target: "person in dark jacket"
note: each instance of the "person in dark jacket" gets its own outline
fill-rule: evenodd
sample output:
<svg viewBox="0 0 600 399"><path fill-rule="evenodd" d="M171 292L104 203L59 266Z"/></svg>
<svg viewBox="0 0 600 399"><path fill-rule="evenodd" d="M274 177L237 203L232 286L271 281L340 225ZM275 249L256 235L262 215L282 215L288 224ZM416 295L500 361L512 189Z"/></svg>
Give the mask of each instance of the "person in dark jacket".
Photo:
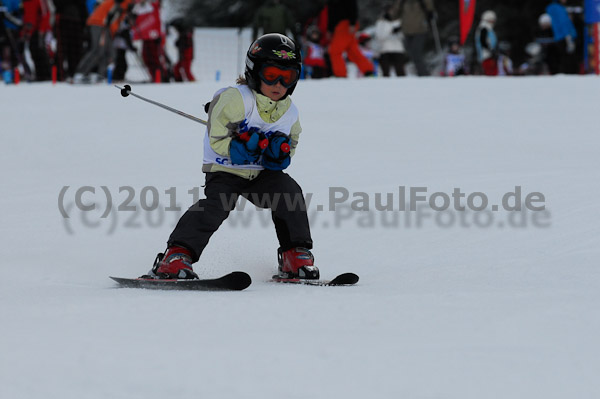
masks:
<svg viewBox="0 0 600 399"><path fill-rule="evenodd" d="M175 80L179 82L186 81L195 81L195 78L191 70L191 66L194 56L194 42L193 38L194 34L194 29L188 22L180 18L177 18L169 24L176 29L178 36L175 42L178 52L178 61L173 68L173 76Z"/></svg>
<svg viewBox="0 0 600 399"><path fill-rule="evenodd" d="M282 4L280 0L269 0L259 8L254 16L252 37L254 41L258 36L259 30L263 30L262 34L275 33L286 35L288 30L292 33L292 38L297 42L295 23L294 17L288 7Z"/></svg>
<svg viewBox="0 0 600 399"><path fill-rule="evenodd" d="M555 41L552 26L552 19L549 14L543 13L538 19L538 29L535 36L535 42L539 44L539 48L541 52L539 55L540 61L546 65L549 74L554 75L559 73L560 56L557 42Z"/></svg>
<svg viewBox="0 0 600 399"><path fill-rule="evenodd" d="M79 0L54 0L54 4L56 8L55 26L54 27L57 40L57 48L56 59L58 76L58 80L63 81L74 76L75 70L83 55L84 31L88 14L86 4Z"/></svg>
<svg viewBox="0 0 600 399"><path fill-rule="evenodd" d="M498 67L497 63L498 57L498 40L494 28L497 18L496 13L491 10L487 10L482 14L480 23L475 32L475 46L477 53L477 58L484 75L489 76L498 76Z"/></svg>
<svg viewBox="0 0 600 399"><path fill-rule="evenodd" d="M113 40L113 45L115 54L114 59L114 66L112 79L114 83L124 81L128 68L127 60L126 57L127 51L137 52L137 50L133 44L131 31L134 24L134 15L128 10L127 16L122 20ZM130 4L129 8L132 8L133 4Z"/></svg>
<svg viewBox="0 0 600 399"><path fill-rule="evenodd" d="M433 0L402 0L401 5L402 32L404 33L405 41L405 46L407 54L415 66L419 76L428 76L429 72L424 60L424 51L428 33L430 21L436 18L436 13Z"/></svg>

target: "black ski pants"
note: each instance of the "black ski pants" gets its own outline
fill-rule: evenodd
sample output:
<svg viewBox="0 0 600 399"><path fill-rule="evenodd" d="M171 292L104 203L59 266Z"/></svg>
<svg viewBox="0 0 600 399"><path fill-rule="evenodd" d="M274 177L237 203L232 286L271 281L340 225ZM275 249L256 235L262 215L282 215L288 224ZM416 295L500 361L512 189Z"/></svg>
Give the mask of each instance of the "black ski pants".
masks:
<svg viewBox="0 0 600 399"><path fill-rule="evenodd" d="M193 251L194 261L198 260L212 235L233 210L240 195L260 208L271 209L274 224L280 247L283 251L296 247L312 248L312 244L305 200L300 187L293 178L281 171L264 170L255 179L250 180L225 172L212 172L206 174L205 199L200 200L186 211L179 221L168 241L168 245L180 245Z"/></svg>
<svg viewBox="0 0 600 399"><path fill-rule="evenodd" d="M411 34L413 35L405 34L405 43L406 51L410 59L415 65L417 72L418 76L430 76L424 59L425 55L425 46L427 38L427 32L422 34Z"/></svg>
<svg viewBox="0 0 600 399"><path fill-rule="evenodd" d="M32 34L32 35L29 41L29 50L35 66L35 81L46 81L51 80L51 75L50 60L44 44L44 37L37 31Z"/></svg>
<svg viewBox="0 0 600 399"><path fill-rule="evenodd" d="M112 59L113 46L112 43L112 38L109 30L103 27L97 26L90 26L90 48L78 64L76 72L84 75L88 75L96 68L99 75L106 77L106 71L108 66Z"/></svg>
<svg viewBox="0 0 600 399"><path fill-rule="evenodd" d="M405 62L405 56L403 53L396 52L392 53L382 53L380 56L380 64L382 71L382 75L385 77L389 77L392 69L395 71L396 76L405 76L404 66Z"/></svg>

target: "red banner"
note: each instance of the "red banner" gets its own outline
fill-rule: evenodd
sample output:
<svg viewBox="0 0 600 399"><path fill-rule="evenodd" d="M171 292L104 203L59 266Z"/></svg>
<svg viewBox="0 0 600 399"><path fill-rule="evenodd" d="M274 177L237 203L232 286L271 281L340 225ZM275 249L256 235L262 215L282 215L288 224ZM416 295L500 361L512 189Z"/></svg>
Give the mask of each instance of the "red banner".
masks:
<svg viewBox="0 0 600 399"><path fill-rule="evenodd" d="M460 31L460 44L463 45L469 33L474 20L475 8L476 0L459 0Z"/></svg>

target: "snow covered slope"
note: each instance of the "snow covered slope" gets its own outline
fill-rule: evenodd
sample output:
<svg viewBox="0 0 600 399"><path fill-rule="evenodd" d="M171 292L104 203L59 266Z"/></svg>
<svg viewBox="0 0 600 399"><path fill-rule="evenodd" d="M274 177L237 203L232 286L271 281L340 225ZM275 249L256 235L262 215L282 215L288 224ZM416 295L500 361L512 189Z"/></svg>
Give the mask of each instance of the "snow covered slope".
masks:
<svg viewBox="0 0 600 399"><path fill-rule="evenodd" d="M598 124L600 80L594 77L488 79L471 77L456 79L427 78L302 81L293 97L300 110L304 133L289 171L312 197L311 212L316 260L325 278L350 270L362 275L358 287L328 288L277 285L266 282L276 267L276 238L267 212L251 209L234 213L214 237L195 269L203 276L217 276L236 269L249 272L255 283L245 291L228 293L161 292L117 289L108 275L137 276L147 271L179 217L174 205L186 208L205 181L201 172L203 126L134 99L121 97L115 88L36 84L1 88L2 105L0 227L2 271L0 282L0 398L366 398L598 398L600 239L598 204L600 174ZM436 211L426 207L414 212L376 211L374 195L390 193L397 206L400 188L422 187L451 196L456 187L466 194L486 193L490 207L519 185L523 197L536 191L544 196L545 211L512 212ZM134 86L134 91L203 118L203 105L219 87L215 83ZM330 192L339 197L346 189L350 198L330 213ZM369 196L369 211L351 211L351 201ZM83 213L75 203L77 189L83 188L80 205L96 204L98 208ZM114 208L103 219L108 191ZM118 206L136 206L136 211L115 210Z"/></svg>

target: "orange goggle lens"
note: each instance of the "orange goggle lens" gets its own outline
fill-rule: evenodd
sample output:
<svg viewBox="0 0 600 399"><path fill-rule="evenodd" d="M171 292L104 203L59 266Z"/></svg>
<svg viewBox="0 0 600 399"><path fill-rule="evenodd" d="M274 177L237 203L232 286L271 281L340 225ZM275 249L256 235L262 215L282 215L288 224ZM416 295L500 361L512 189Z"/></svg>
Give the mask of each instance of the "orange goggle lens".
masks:
<svg viewBox="0 0 600 399"><path fill-rule="evenodd" d="M294 85L297 81L298 77L298 73L296 69L283 69L279 67L273 66L266 66L260 70L260 74L261 80L262 80L269 85L274 85L279 81L284 87L289 88Z"/></svg>

